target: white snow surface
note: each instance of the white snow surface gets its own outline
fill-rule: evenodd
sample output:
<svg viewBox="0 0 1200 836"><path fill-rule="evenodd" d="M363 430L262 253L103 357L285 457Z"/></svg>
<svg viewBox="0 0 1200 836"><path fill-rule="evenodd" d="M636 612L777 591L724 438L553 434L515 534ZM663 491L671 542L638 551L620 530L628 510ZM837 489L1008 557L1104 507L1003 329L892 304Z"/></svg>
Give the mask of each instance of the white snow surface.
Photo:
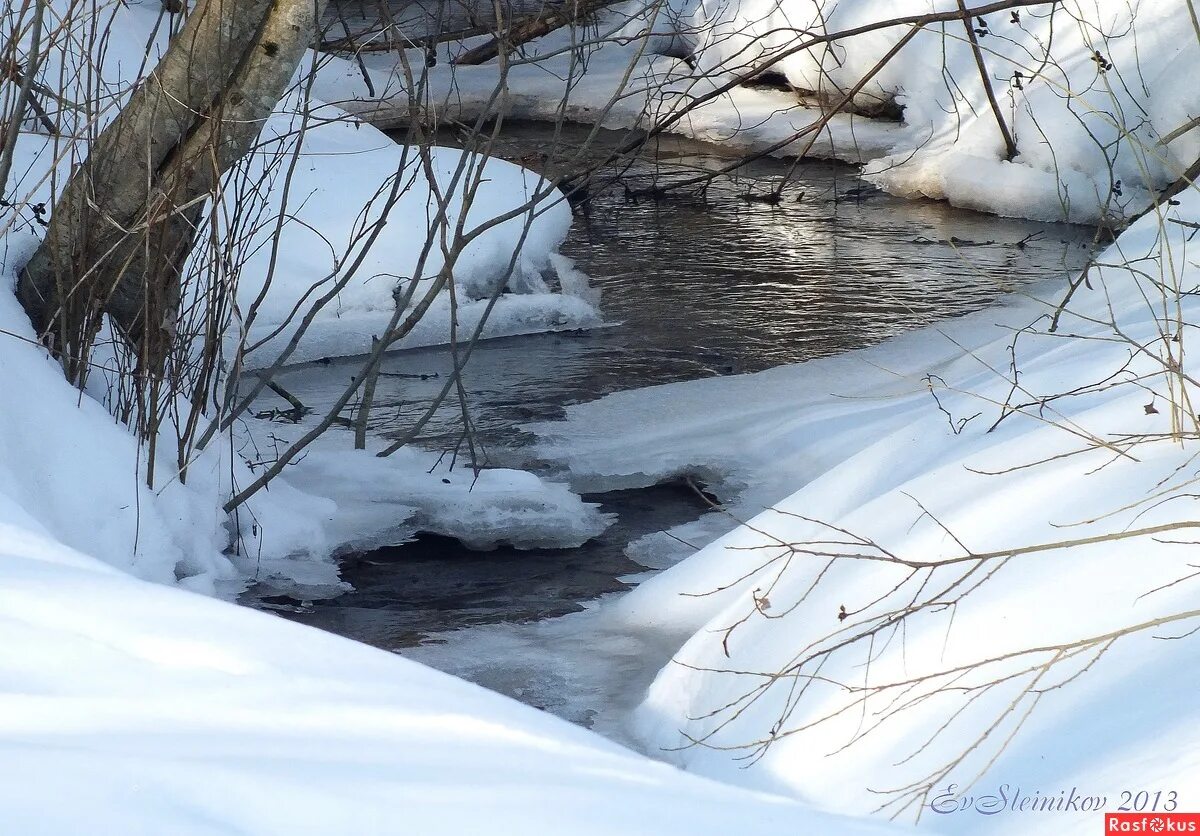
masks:
<svg viewBox="0 0 1200 836"><path fill-rule="evenodd" d="M895 832L877 825L817 813L793 802L721 786L647 759L555 718L387 653L248 609L131 578L36 531L5 491L0 493L0 695L4 710L0 728L0 801L7 831L33 836L163 834L430 834L497 833L657 834L676 826L698 834L799 832L861 834Z"/></svg>
<svg viewBox="0 0 1200 836"><path fill-rule="evenodd" d="M38 243L31 205L49 197L46 176L57 163L61 174L80 150L25 133L5 193L27 198L5 217L0 282L0 700L0 802L4 830L24 834L126 834L657 833L677 825L696 833L887 832L878 826L821 814L791 801L720 786L630 752L569 724L389 654L193 592L230 593L252 579L330 588L338 584L331 552L340 547L403 539L418 525L460 535L482 546L498 541L544 545L552 535L575 543L602 528L606 521L565 488L517 471L486 471L477 478L438 465L435 455L409 452L389 460L347 450L345 437L331 436L228 520L221 507L234 490L255 478L251 465L269 439L241 428L191 463L186 484L162 465L150 489L139 444L88 391L74 390L37 340L12 291L16 271ZM546 207L523 254L508 329L562 324L570 316L594 316L585 279L554 254L570 216ZM299 184L357 198L395 170L399 152L371 127L344 125L316 129L300 166ZM157 2L93 6L111 19L104 70L119 103L159 16ZM342 315L318 330L312 352L357 351L380 321L379 294L365 283L348 287ZM325 268L296 223L281 236L282 268L270 292L306 290ZM381 253L392 270L412 268L412 229L424 229L428 192L415 187ZM519 236L500 226L464 257L464 287L492 280ZM535 181L512 166L488 163L492 187L480 209L503 211ZM324 211L306 220L332 240L353 224L354 201L333 202L327 193ZM562 269L577 296L562 297L537 284L544 269ZM82 77L68 48L63 55L60 90ZM263 328L287 303L273 301L261 307ZM436 166L453 165L453 153L437 157Z"/></svg>
<svg viewBox="0 0 1200 836"><path fill-rule="evenodd" d="M639 544L633 553L667 563L687 555L680 540L705 547L606 607L607 630L620 622L632 634L684 637L635 712L633 726L643 745L694 771L866 814L896 797L885 790L929 781L928 791L901 814L949 833L1089 833L1101 825L1097 813L935 814L928 805L951 789L970 795L1079 793L1106 796L1112 810L1125 790L1177 791L1181 810L1200 793L1200 709L1195 700L1197 654L1193 534L1188 529L1016 554L970 573L973 561L911 572L897 561L941 561L1191 521L1196 421L1186 404L1174 417L1191 430L1171 441L1172 403L1183 403L1169 357L1185 356L1197 314L1194 228L1172 222L1200 217L1200 196L1188 192L1176 207L1143 218L1106 250L1053 332L1047 326L1067 288L1046 284L1007 305L920 330L860 352L739 377L725 377L622 393L569 409L566 422L536 425L542 455L560 461L587 487L630 486L692 473L712 485L730 510ZM1192 616L1096 645L1043 671L1056 652L1015 653L1077 642L1187 613ZM922 605L900 628L849 641L912 603ZM1126 450L1120 440L1142 435L1158 440ZM1011 393L1011 404L1030 404L996 424ZM794 668L809 651L829 656ZM752 744L774 735L764 752Z"/></svg>
<svg viewBox="0 0 1200 836"><path fill-rule="evenodd" d="M1200 151L1200 132L1194 126L1169 142L1163 140L1200 113L1200 94L1176 83L1200 72L1191 19L1185 2L1128 3L1124 0L1069 0L1008 11L996 12L974 22L987 75L1018 154L1010 161L961 22L932 23L915 36L854 98L857 105L893 100L904 109L901 123L839 114L812 144L800 133L823 115L790 92L736 87L683 114L683 109L718 86L769 69L799 90L820 92L835 99L865 77L908 30L901 24L839 39L831 47L797 48L821 33L839 33L888 20L958 10L957 0L673 0L621 4L587 27L560 30L523 46L520 60L508 73L506 94L496 99L497 65L451 66L462 45L447 44L425 82L430 109L443 119L469 122L488 112L526 119L569 119L619 128L665 125L673 132L720 143L737 152L767 150L780 155L810 154L867 163L867 177L894 194L943 200L965 208L1038 220L1119 221L1145 208L1152 192L1181 176ZM369 93L356 63L331 59L319 75L318 94L384 125L404 120L409 87L389 54L362 53L375 95ZM425 56L413 51L408 64L420 68Z"/></svg>
<svg viewBox="0 0 1200 836"><path fill-rule="evenodd" d="M546 279L558 281L558 250L571 224L571 212L561 193L536 175L507 162L444 148L430 149L428 169L419 156L333 106L312 100L307 106L314 122L304 130L300 149L295 148L302 117L285 113L268 122L260 146L245 166L251 182L265 184L251 195L229 194L229 209L286 219L278 234L274 223L262 224L246 242L237 295L244 315L256 311L244 337L252 349L246 365L260 368L272 364L296 331L305 309L296 312L297 301L326 295L361 256L353 276L319 312L288 359L293 364L323 357L365 354L372 349L372 338L382 335L396 307L396 296L420 273L413 299L418 301L445 264L440 229L451 237L466 203L465 233L532 201L531 209L484 231L469 243L453 265L458 305L443 291L412 331L393 344L398 348L449 343L453 317L464 338L472 334L483 318L496 283L515 292L501 294L488 315L482 336L495 337L598 325L601 316L588 298L587 282L566 285L574 292L554 292ZM388 191L395 180L401 187L395 205L388 208ZM369 240L370 227L380 220L387 221L379 237ZM445 217L437 221L439 200L450 197ZM303 110L297 93L282 104ZM421 258L429 237L434 243Z"/></svg>

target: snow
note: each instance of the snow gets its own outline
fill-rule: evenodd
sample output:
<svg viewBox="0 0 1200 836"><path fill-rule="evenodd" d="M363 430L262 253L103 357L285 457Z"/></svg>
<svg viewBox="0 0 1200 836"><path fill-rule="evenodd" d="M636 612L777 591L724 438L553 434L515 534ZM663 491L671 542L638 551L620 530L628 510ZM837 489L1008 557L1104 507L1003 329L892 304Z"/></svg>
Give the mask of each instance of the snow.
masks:
<svg viewBox="0 0 1200 836"><path fill-rule="evenodd" d="M25 526L0 493L0 611L3 720L0 724L0 802L8 829L24 834L319 834L336 833L660 833L668 825L699 834L803 832L874 834L891 830L814 812L790 802L723 787L645 759L562 721L389 654L250 610L131 578Z"/></svg>
<svg viewBox="0 0 1200 836"><path fill-rule="evenodd" d="M190 465L186 485L160 467L155 490L145 486L144 457L128 430L116 423L101 404L67 385L57 364L37 345L31 326L11 292L11 273L0 296L0 330L5 340L0 386L7 408L0 411L0 485L29 527L143 579L229 596L253 580L312 594L340 589L334 556L344 550L403 542L422 529L460 537L482 548L505 542L524 547L577 545L605 528L607 519L562 485L520 471L485 470L475 479L471 470L431 452L404 450L386 459L374 456L375 450L354 452L347 433L334 432L239 511L233 533L220 507L238 485L245 486L255 477L247 462L268 458L283 440L297 437L308 425L271 424L241 429L225 444L215 444ZM11 250L9 265L21 257Z"/></svg>
<svg viewBox="0 0 1200 836"><path fill-rule="evenodd" d="M174 584L178 574L206 576L213 583L233 577L232 569L220 553L223 543L217 509L177 482L156 493L147 488L137 472L140 457L136 441L100 404L72 389L62 377L61 368L37 346L32 329L11 291L11 277L5 277L0 294L0 330L4 343L0 382L5 408L0 411L0 484L9 518L20 522L22 527L88 553L113 566L150 580Z"/></svg>
<svg viewBox="0 0 1200 836"><path fill-rule="evenodd" d="M577 728L402 659L198 594L231 596L253 580L285 590L338 591L337 551L400 541L423 529L449 533L478 546L578 544L608 522L564 486L519 471L451 469L434 454L410 451L382 460L331 433L230 520L220 507L262 467L260 453L311 426L238 427L189 466L187 483L162 467L148 488L144 451L94 396L69 387L34 335L10 288L39 231L32 211L84 147L26 131L19 139L0 254L0 552L1 810L16 833L641 832L893 832L882 825L815 812L814 807L862 816L894 799L907 821L941 791L1011 787L1051 794L1074 787L1115 800L1122 790L1177 791L1185 804L1200 784L1194 617L1170 619L1194 606L1188 531L1036 550L994 561L987 583L971 587L968 555L1189 522L1196 429L1184 352L1198 308L1192 239L1200 202L1193 193L1123 233L1075 296L1056 334L1046 328L1064 289L1045 285L1004 307L911 334L862 352L762 373L631 392L570 409L565 423L539 426L542 455L565 465L577 489L645 485L688 473L709 484L729 509L634 547L647 564L675 565L628 595L536 631L569 646L554 663L566 673L577 663L633 720L604 730L690 771L755 790L734 789L641 757ZM445 294L405 345L446 342L452 317L469 334L503 281L487 335L586 326L600 321L588 279L557 253L571 218L560 196L517 166L442 148L419 167L375 128L349 119L318 120L297 150L289 131L304 110L338 118L342 107L386 123L404 115L391 57L366 58L385 94L367 102L353 63L328 59L310 101L289 97L245 169L263 190L224 198L231 213L285 218L270 276L271 222L255 226L239 288L250 343L261 343L248 365L269 365L296 331L295 302L347 282L305 332L291 361L364 351L392 315L398 279L425 290L443 265L440 247L418 267L432 204L449 193L446 227L480 224L544 192L530 213L489 229L464 250L454 270L463 292L456 312ZM1164 141L1200 109L1184 79L1200 70L1183 5L1067 0L1053 31L1044 10L1026 9L1015 24L993 15L981 40L1020 152L1008 162L967 45L952 25L920 35L863 92L904 104L903 123L835 117L811 152L869 163L866 175L892 192L1023 217L1116 222L1137 212L1200 153L1200 131ZM804 0L683 1L659 17L635 4L606 14L600 26L630 34L653 24L655 56L630 41L600 46L563 113L612 126L637 126L790 48L815 13ZM43 80L112 113L165 40L158 3L98 4L110 26L99 78L82 71L78 45L61 32ZM736 88L680 120L671 130L749 150L804 148L787 140L818 117L786 93ZM853 84L895 41L896 31L859 36L828 52L788 57L778 68L798 87ZM532 48L560 55L515 67L507 114L529 118L559 113L572 32L558 32ZM439 120L485 116L496 67L448 69L449 45L429 80ZM921 824L948 832L1084 833L1094 817L936 815L926 809ZM953 6L951 2L844 0L823 10L826 30ZM394 176L409 184L357 272L346 271ZM602 681L601 655L616 665L662 664L645 693ZM495 627L485 648L539 652L529 633ZM916 601L922 608L877 641L861 631ZM483 177L469 210L452 172L464 161ZM288 205L277 182L290 150L299 152ZM580 623L611 644L602 653L572 630ZM1110 643L1111 630L1165 621ZM1079 654L1024 650L1085 642ZM607 107L628 72L634 89ZM827 560L842 549L870 558Z"/></svg>
<svg viewBox="0 0 1200 836"><path fill-rule="evenodd" d="M1182 357L1197 309L1191 228L1170 221L1200 216L1200 199L1189 193L1161 216L1147 215L1101 255L1053 334L1047 326L1066 289L1046 284L1005 306L920 330L867 350L747 376L718 378L622 393L569 409L566 422L533 426L543 439L537 452L569 468L580 487L631 486L693 473L725 500L727 511L672 531L673 551L659 537L638 545L663 563L686 556L681 541L707 546L606 607L606 624L622 623L634 635L686 637L651 685L632 722L643 747L701 774L823 803L862 816L899 797L887 810L909 820L950 784L979 796L1002 785L1054 795L1074 787L1118 801L1121 790L1177 791L1183 799L1200 784L1195 640L1162 641L1195 628L1194 615L1074 654L1033 683L1044 695L1022 694L1054 651L1013 656L1029 649L1065 645L1194 610L1189 529L1015 555L983 566L991 577L974 588L971 561L912 572L895 559L929 562L1174 524L1189 525L1189 485L1195 477L1193 424L1168 356ZM1085 833L1097 826L1091 817L1068 813L1022 818L932 814L927 806L920 821L945 832ZM921 605L900 630L854 638L896 608ZM932 774L929 795L912 799L880 791L920 784ZM1012 391L1012 404L1030 403L994 425ZM997 729L974 749L970 744L994 721ZM1172 420L1182 421L1184 436L1172 441ZM807 652L829 651L795 669ZM1133 437L1146 442L1127 449L1119 440ZM1036 701L1027 725L1017 720ZM774 735L764 752L753 743Z"/></svg>
<svg viewBox="0 0 1200 836"><path fill-rule="evenodd" d="M916 35L854 98L865 107L892 99L904 109L901 123L839 114L811 141L803 132L823 115L819 109L804 106L793 93L736 87L695 107L694 99L767 68L797 88L837 96L868 74L906 31L895 26L845 38L828 48L795 49L814 34L846 31L889 19L958 10L955 0L836 0L672 0L666 3L626 3L601 15L594 27L558 31L525 46L522 59L506 75L507 93L500 105L493 103L498 66L456 67L450 63L462 46L446 44L428 78L430 110L440 120L471 122L483 114L503 112L508 118L577 120L616 128L666 126L669 131L721 143L734 152L806 153L866 163L866 177L894 194L950 201L954 206L1031 219L1118 223L1147 207L1152 193L1173 181L1196 159L1197 130L1164 143L1200 109L1193 93L1180 90L1176 81L1200 71L1196 49L1188 49L1192 26L1186 3L1129 4L1121 0L1064 0L1052 14L1046 4L989 15L978 39L1001 113L1015 141L1017 156L1010 162L961 22L933 24ZM383 125L405 120L409 99L393 56L361 55L376 92L370 96L357 63L330 59L319 75L318 94ZM413 52L409 63L419 67L423 57Z"/></svg>
<svg viewBox="0 0 1200 836"><path fill-rule="evenodd" d="M588 50L585 68L571 52L580 37L575 30L561 29L525 46L528 61L511 67L506 78L506 94L496 102L497 69L495 64L452 66L453 56L476 41L440 45L437 65L426 72L424 113L444 124L469 124L501 114L510 119L553 121L563 119L617 129L647 126L647 113L669 117L681 103L710 90L713 82L695 77L683 61L647 49L637 34L649 30L658 33L668 28L665 18L636 4L615 6L602 13L598 31L613 39ZM727 96L718 98L682 117L670 130L737 150L759 151L785 140L816 119L812 110L795 108L795 97L777 91L737 88ZM407 84L394 56L362 52L359 57L372 83L373 95L366 85L358 62L332 56L322 58L314 87L316 95L383 128L407 125L410 105ZM896 124L840 115L833 118L812 149L811 154L856 161L882 156L895 143ZM422 52L407 52L409 65L420 66L425 60ZM796 143L785 142L781 154L798 151ZM568 94L566 79L575 77Z"/></svg>
<svg viewBox="0 0 1200 836"><path fill-rule="evenodd" d="M587 282L567 280L572 292L554 292L545 279L561 283L553 260L570 227L571 213L562 195L539 177L507 162L443 148L430 149L427 161L335 107L315 101L308 104L312 124L297 141L302 116L283 114L268 122L263 139L246 169L251 182L271 184L249 195L228 194L228 211L285 219L275 248L276 224L262 222L244 246L248 255L241 267L238 297L242 312L256 311L241 337L253 348L246 365L258 369L272 364L296 332L305 309L296 312L297 300L318 298L345 281L330 304L320 309L287 361L292 362L369 353L373 337L382 336L395 309L397 297L417 277L413 299L420 299L446 263L441 238L453 238L465 204L464 235L471 238L452 266L459 304L443 292L413 331L394 344L398 348L448 343L453 316L464 334L472 334L484 317L497 282L515 292L501 294L487 317L484 338L585 327L600 323L599 313L588 300ZM481 228L493 219L522 208L529 201L529 209L496 226ZM401 186L394 205L389 206L388 193L394 182ZM303 110L296 94L282 106ZM387 224L377 239L369 235L376 223ZM439 219L440 202L449 201L444 216ZM196 295L205 293L205 284L196 284ZM362 257L351 278L348 271Z"/></svg>
<svg viewBox="0 0 1200 836"><path fill-rule="evenodd" d="M335 594L346 588L337 579L337 556L408 542L417 532L432 532L456 538L472 548L488 550L504 543L522 549L575 547L604 531L611 519L562 485L516 469L490 468L474 474L470 467L437 453L405 448L384 459L376 456L379 442L362 451L348 450L342 432L329 438L319 439L300 460L269 486L267 499L253 504L236 518L240 547L233 561L243 575L277 591L309 598ZM273 432L283 442L306 426L281 426Z"/></svg>

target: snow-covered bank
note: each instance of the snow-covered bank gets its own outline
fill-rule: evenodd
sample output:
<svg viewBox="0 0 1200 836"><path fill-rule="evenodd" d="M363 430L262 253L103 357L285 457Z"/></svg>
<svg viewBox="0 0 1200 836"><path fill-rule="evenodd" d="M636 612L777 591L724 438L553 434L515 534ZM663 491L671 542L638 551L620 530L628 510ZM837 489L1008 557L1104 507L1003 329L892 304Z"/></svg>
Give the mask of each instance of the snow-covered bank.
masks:
<svg viewBox="0 0 1200 836"><path fill-rule="evenodd" d="M562 461L586 486L644 484L690 472L717 486L732 510L643 545L646 554L668 562L725 530L725 535L611 605L607 616L637 634L687 637L672 662L662 669L637 713L636 727L647 749L706 775L834 803L841 811L865 814L881 806L947 832L1092 833L1099 816L1069 812L939 815L928 805L950 790L981 796L1004 786L1057 797L1061 789L1106 795L1113 810L1126 790L1173 791L1182 810L1200 793L1200 710L1194 701L1197 652L1192 511L1196 429L1186 349L1198 315L1192 220L1200 216L1200 197L1188 192L1176 205L1141 220L1104 253L1051 334L1050 323L1067 287L1046 285L1009 305L917 331L861 352L743 377L721 378L624 393L570 409L565 423L539 425L543 455Z"/></svg>
<svg viewBox="0 0 1200 836"><path fill-rule="evenodd" d="M198 247L185 271L188 300L201 299L215 280L235 283L239 310L230 329L230 354L240 338L252 349L245 360L248 367L269 366L300 325L313 301L331 292L333 299L317 311L289 361L359 354L370 349L372 336L379 336L410 282L417 279L411 307L443 267L460 218L467 242L453 264L458 307L442 292L428 313L397 347L450 343L452 318L468 336L481 320L498 282L506 289L495 303L483 335L496 336L592 326L601 321L591 291L557 254L572 217L561 194L536 175L504 161L486 159L449 149L405 150L376 129L305 93L303 81L317 55L299 69L295 86L278 105L251 154L226 178L220 210L221 255L237 264L235 275L212 278L214 254ZM59 25L39 65L39 84L60 93L64 102L96 100L95 130L111 121L134 87L167 47L169 28L157 5L104 2L84 11L64 0L50 10ZM21 132L5 195L14 208L0 217L6 243L5 268L19 266L41 233L32 206L53 206L53 190L87 154L86 134L74 109L45 104L58 133L50 136L40 121ZM104 46L86 52L90 28L99 25L106 34ZM528 210L487 229L488 222L528 204Z"/></svg>
<svg viewBox="0 0 1200 836"><path fill-rule="evenodd" d="M267 187L250 196L230 193L228 211L287 220L279 227L266 222L244 243L238 297L243 312L255 310L254 322L238 336L254 348L248 356L249 367L269 366L288 343L306 312L301 300L313 300L331 291L359 257L355 274L313 320L287 362L369 353L373 337L381 336L413 277L421 277L412 299L419 299L448 261L438 229L452 233L461 216L467 233L530 202L530 209L484 231L468 243L452 265L457 298L443 292L411 331L395 344L396 349L451 342L451 321L468 336L486 319L482 336L493 337L594 326L601 321L586 286L558 274L570 266L556 254L571 224L571 212L562 195L539 176L504 161L473 156L453 149L430 148L427 165L418 151L403 148L376 129L319 100L307 105L314 123L304 128L300 148L295 147L303 116L286 113L304 110L295 94L283 103L285 113L267 124L262 142L244 176ZM498 283L508 289L489 305ZM444 218L439 219L439 201L449 199ZM386 224L377 238L370 235L375 223ZM388 191L400 184L394 203Z"/></svg>
<svg viewBox="0 0 1200 836"><path fill-rule="evenodd" d="M6 827L21 834L262 834L531 832L656 833L676 824L696 833L812 831L868 834L883 830L689 778L556 720L391 655L269 616L169 588L175 582L211 591L215 579L231 577L217 499L198 468L189 482L149 491L137 472L138 447L101 407L66 384L57 365L35 346L10 293L0 295L0 325L6 336L0 374L0 676L5 719L0 725L0 804ZM546 493L528 474L499 473L483 478L475 507L465 485L443 485L444 471L418 478L429 461L406 458L394 465L371 457L366 473L377 504L370 524L398 523L422 503L467 526L472 506L483 516ZM304 549L317 549L334 502L295 490L284 480L272 487L270 505L251 504L264 532L308 534ZM358 467L344 456L313 455L300 472L343 501L336 479ZM322 565L307 559L292 570L309 581ZM511 511L545 524L547 507ZM270 524L269 513L288 514L288 526ZM566 515L578 500L559 490ZM351 525L356 534L371 530L361 519Z"/></svg>
<svg viewBox="0 0 1200 836"><path fill-rule="evenodd" d="M428 108L441 120L470 122L490 108L521 119L568 119L619 128L669 123L669 131L721 143L734 151L757 151L778 145L777 154L807 153L867 163L867 176L893 193L942 199L964 208L1034 219L1119 222L1146 207L1152 194L1181 175L1196 157L1200 139L1188 122L1200 107L1196 92L1176 82L1200 71L1187 3L1075 0L996 12L973 20L987 73L1017 155L1010 161L961 21L929 24L862 88L855 101L864 107L891 100L904 109L901 123L839 114L814 139L803 132L823 116L820 108L803 106L794 93L736 87L695 107L695 101L722 85L766 68L796 88L835 98L866 76L909 28L898 24L797 52L796 46L822 33L844 32L894 18L958 11L956 0L837 0L741 0L737 2L668 1L627 3L574 30L560 30L527 45L506 78L506 94L493 104L498 65L452 66L463 45L445 45L427 80ZM408 119L409 96L393 55L368 53L361 55L376 91L370 95L356 63L332 59L319 75L318 94L384 125ZM409 66L423 66L424 55L413 51Z"/></svg>
<svg viewBox="0 0 1200 836"><path fill-rule="evenodd" d="M653 36L648 42L636 35L650 26L655 32L671 27L663 14L655 15L636 3L603 11L598 31L612 38L604 43L589 43L586 67L572 54L572 45L580 40L580 30L559 30L524 46L529 59L509 69L504 96L495 98L498 75L496 65L453 66L453 57L477 40L440 45L437 63L424 78L424 109L442 124L470 123L501 113L512 119L553 122L559 119L614 129L647 128L656 116L664 118L684 102L711 89L713 81L696 80L685 61L653 52L664 43ZM670 128L671 132L722 145L731 151L760 151L783 141L819 118L819 111L797 107L794 95L771 90L739 87L693 111ZM331 55L323 56L313 90L324 99L385 129L406 126L411 116L408 86L393 54L365 52L358 56L373 85L369 90L358 62ZM895 145L901 128L894 123L838 114L817 138L810 154L856 162L880 157ZM424 53L411 51L406 58L415 67L424 63ZM796 153L796 143L787 143L778 154Z"/></svg>
<svg viewBox="0 0 1200 836"><path fill-rule="evenodd" d="M230 517L220 508L279 455L281 440L298 438L292 427L250 420L189 458L186 485L174 468L158 461L152 490L145 485L146 451L91 398L111 406L120 375L107 352L97 351L85 396L65 385L12 294L17 272L37 247L56 191L88 151L77 111L47 101L43 106L60 131L49 136L42 121L31 120L18 136L0 221L0 327L4 331L0 386L12 408L0 416L0 443L9 453L0 464L0 485L24 505L37 529L141 578L229 596L254 581L324 590L338 589L335 553L357 546L402 542L419 529L460 536L475 544L574 545L604 528L602 517L561 486L514 471L492 471L472 480L434 455L403 453L386 460L351 451L348 436L336 432ZM467 234L507 212L515 216L481 231L458 252L452 271L455 296L443 290L399 346L439 344L470 336L490 309L484 337L591 326L600 320L587 280L557 253L572 220L561 194L518 166L447 149L407 150L333 106L305 97L299 85L279 103L254 151L226 180L213 231L215 246L197 246L187 268L179 330L205 332L206 296L232 293L237 305L221 303L226 351L218 373L228 374L241 347L241 368L268 367L295 336L290 362L369 351L409 289L409 307L426 294L447 263L450 237L459 224ZM169 22L157 4L101 3L84 10L64 0L46 13L56 21L53 37L40 43L39 82L69 101L94 101L97 127L106 124L167 46ZM103 47L85 50L92 29L105 34ZM169 428L161 434L163 448L179 444Z"/></svg>
<svg viewBox="0 0 1200 836"><path fill-rule="evenodd" d="M816 813L792 802L756 796L679 773L544 714L386 653L256 612L131 578L27 528L7 496L0 494L0 677L8 684L0 695L0 802L6 829L20 834L268 834L659 833L677 827L698 834L798 832L861 834L892 832L873 825Z"/></svg>

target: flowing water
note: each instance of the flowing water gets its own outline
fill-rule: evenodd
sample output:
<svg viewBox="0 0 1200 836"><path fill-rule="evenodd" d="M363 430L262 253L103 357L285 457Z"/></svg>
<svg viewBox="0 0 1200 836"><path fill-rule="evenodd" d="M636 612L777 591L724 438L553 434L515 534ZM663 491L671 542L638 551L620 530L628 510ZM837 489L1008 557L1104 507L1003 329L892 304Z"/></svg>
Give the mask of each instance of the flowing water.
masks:
<svg viewBox="0 0 1200 836"><path fill-rule="evenodd" d="M628 388L757 370L860 348L915 327L979 309L1027 283L1066 275L1082 266L1093 243L1088 229L999 218L957 210L935 202L902 200L874 190L845 165L764 160L711 183L703 194L681 190L656 200L631 200L627 192L688 177L727 163L719 147L666 138L645 158L606 176L610 190L593 188L562 249L603 293L602 306L609 328L492 340L477 348L464 375L476 436L487 464L529 464L520 423L560 417L564 406ZM696 518L707 509L704 499L688 488L664 486L590 497L618 515L619 523L579 550L475 553L448 539L424 535L417 542L346 559L343 574L356 590L327 602L250 601L280 608L286 616L388 649L414 647L432 633L482 625L533 621L581 609L589 599L625 588L625 579L642 569L624 555L625 545L636 537ZM444 347L394 353L384 363L371 427L383 435L403 435L435 396L453 366ZM552 142L544 125L509 125L494 154L551 169L560 155L579 149L587 130L568 130ZM359 360L335 360L291 368L280 381L317 411L333 400ZM457 403L445 405L417 441L436 450L454 446L462 434L461 411ZM622 135L602 131L596 154L616 145ZM782 184L781 200L773 204L756 199ZM501 689L526 697L514 680ZM475 671L477 680L493 675L495 668ZM529 701L547 701L545 690Z"/></svg>
<svg viewBox="0 0 1200 836"><path fill-rule="evenodd" d="M1092 248L1093 232L1087 228L1000 218L956 209L942 203L894 198L863 183L852 166L817 162L795 167L781 160L763 159L711 184L704 195L685 190L657 200L629 200L624 189L686 178L728 163L718 146L665 136L645 159L600 178L612 188L592 190L562 249L601 291L606 328L492 340L474 352L465 374L474 425L493 462L512 462L513 448L521 443L520 422L558 418L564 405L591 400L614 391L707 376L751 372L868 346L908 329L977 310L1024 285L1078 270ZM402 435L441 388L453 365L444 347L394 352L383 366L371 428L383 434ZM577 151L589 129L566 126L556 142L545 137L553 129L540 124L509 124L492 153L536 167L552 167L558 156ZM295 367L281 380L316 411L332 400L362 361L346 358ZM462 435L458 402L446 404L418 441L429 446L452 444ZM591 152L602 155L625 135L604 130ZM786 180L778 205L745 199L762 196Z"/></svg>

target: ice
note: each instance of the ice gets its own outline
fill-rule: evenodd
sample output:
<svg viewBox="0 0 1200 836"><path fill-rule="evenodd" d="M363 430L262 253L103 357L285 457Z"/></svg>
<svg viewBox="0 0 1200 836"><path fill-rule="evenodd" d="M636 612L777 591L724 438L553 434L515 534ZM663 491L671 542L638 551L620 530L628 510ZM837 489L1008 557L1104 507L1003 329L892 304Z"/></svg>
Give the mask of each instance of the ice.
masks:
<svg viewBox="0 0 1200 836"><path fill-rule="evenodd" d="M629 746L638 743L631 734L630 719L660 667L668 663L682 635L665 637L648 631L633 631L614 614L613 595L590 604L587 611L531 623L486 625L430 635L418 646L397 651L406 658L462 678L585 727Z"/></svg>
<svg viewBox="0 0 1200 836"><path fill-rule="evenodd" d="M604 530L609 519L562 484L549 482L527 472L492 468L475 473L468 464L453 465L453 456L406 449L382 459L374 455L375 450L347 451L335 442L320 444L286 473L285 483L330 499L341 510L332 516L329 536L345 550L364 551L405 541L418 531L449 535L474 548L486 549L502 543L524 548L577 546Z"/></svg>

